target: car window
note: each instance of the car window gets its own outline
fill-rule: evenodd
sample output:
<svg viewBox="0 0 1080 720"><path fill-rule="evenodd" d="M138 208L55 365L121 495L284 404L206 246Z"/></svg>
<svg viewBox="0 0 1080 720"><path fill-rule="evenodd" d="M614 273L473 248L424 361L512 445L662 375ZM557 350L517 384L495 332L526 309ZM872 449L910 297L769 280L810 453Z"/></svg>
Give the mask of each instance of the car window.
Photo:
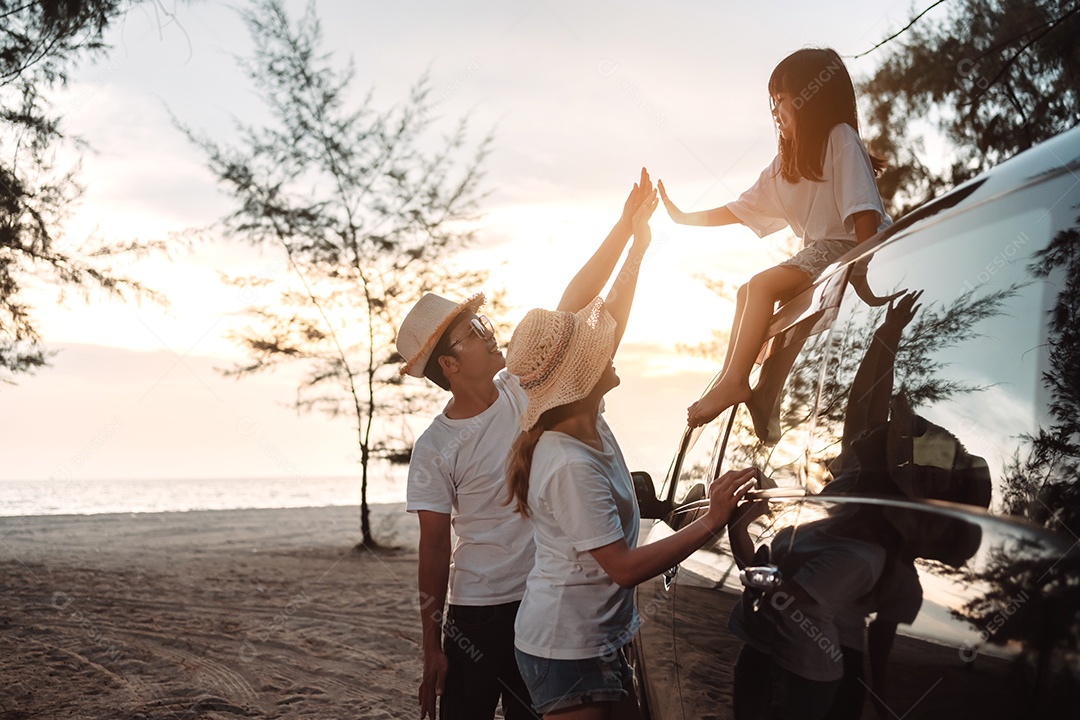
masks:
<svg viewBox="0 0 1080 720"><path fill-rule="evenodd" d="M703 498L705 489L716 476L716 450L719 442L730 421L730 413L726 412L712 422L691 432L687 444L687 449L677 460L675 498L676 507Z"/></svg>
<svg viewBox="0 0 1080 720"><path fill-rule="evenodd" d="M775 348L759 370L755 383L754 396L750 402L737 408L725 449L721 471L753 466L762 471L761 487L804 487L807 483L807 450L813 428L815 403L819 393L828 347L828 333L820 331L806 338L807 328L796 327L773 341L783 346Z"/></svg>
<svg viewBox="0 0 1080 720"><path fill-rule="evenodd" d="M1080 192L1071 176L985 203L967 212L934 221L878 251L866 269L866 283L876 295L906 294L888 306L871 307L849 289L833 328L808 459L807 478L820 478L821 486L835 481L860 460L853 442L898 419L907 431L891 427L878 435L889 462L928 468L965 464L968 485L988 478L994 493L984 502L971 488L936 488L931 471L909 479L905 493L991 506L995 512L1015 511L1018 497L1043 481L1051 466L1035 467L1052 442L1039 442L1049 434L1075 438L1076 414L1048 411L1055 386L1051 357L1056 346L1064 368L1079 355L1075 343L1066 348L1047 340L1048 323L1068 305L1076 306L1065 293L1076 292L1077 210ZM1057 389L1069 384L1075 398L1077 378L1059 369ZM1073 254L1063 258L1049 255L1056 242Z"/></svg>
<svg viewBox="0 0 1080 720"><path fill-rule="evenodd" d="M805 487L807 483L807 450L813 430L814 410L828 356L829 329L833 325L843 294L846 272L837 272L794 299L778 311L770 327L771 338L761 351L758 364L751 378L752 400L735 408L733 420L723 446L723 458L718 467L721 472L753 466L762 471L761 488Z"/></svg>

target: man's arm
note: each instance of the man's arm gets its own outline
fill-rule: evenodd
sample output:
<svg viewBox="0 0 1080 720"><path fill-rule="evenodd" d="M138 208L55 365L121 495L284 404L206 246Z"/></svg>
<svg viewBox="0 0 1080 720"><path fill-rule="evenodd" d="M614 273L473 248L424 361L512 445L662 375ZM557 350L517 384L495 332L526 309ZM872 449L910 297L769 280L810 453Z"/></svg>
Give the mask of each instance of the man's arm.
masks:
<svg viewBox="0 0 1080 720"><path fill-rule="evenodd" d="M422 719L428 717L437 718L436 698L442 695L448 668L448 661L441 644L441 625L448 586L451 544L450 537L450 514L423 510L418 512L420 531L418 574L419 601L423 636L423 679L418 693Z"/></svg>
<svg viewBox="0 0 1080 720"><path fill-rule="evenodd" d="M621 216L600 246L570 282L565 290L557 308L560 311L576 312L582 309L594 298L598 296L607 282L632 233L632 217L643 200L651 194L653 185L646 169L642 168L640 182L635 184L626 201Z"/></svg>

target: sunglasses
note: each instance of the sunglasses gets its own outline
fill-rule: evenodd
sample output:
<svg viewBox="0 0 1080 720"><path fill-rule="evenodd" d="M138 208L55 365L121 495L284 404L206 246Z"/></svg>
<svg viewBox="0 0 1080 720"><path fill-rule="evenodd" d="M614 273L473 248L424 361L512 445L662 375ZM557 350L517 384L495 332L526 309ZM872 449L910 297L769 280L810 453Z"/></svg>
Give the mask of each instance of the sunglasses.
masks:
<svg viewBox="0 0 1080 720"><path fill-rule="evenodd" d="M489 319L486 316L482 315L469 320L469 327L472 333L484 341L490 340L494 336L495 330ZM448 350L468 338L468 333L446 346Z"/></svg>

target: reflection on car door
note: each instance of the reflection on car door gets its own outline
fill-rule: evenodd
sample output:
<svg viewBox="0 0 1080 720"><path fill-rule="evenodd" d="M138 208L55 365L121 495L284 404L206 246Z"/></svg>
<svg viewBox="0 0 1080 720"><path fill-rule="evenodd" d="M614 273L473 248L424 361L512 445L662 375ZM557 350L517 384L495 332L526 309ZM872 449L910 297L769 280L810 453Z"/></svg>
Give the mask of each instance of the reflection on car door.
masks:
<svg viewBox="0 0 1080 720"><path fill-rule="evenodd" d="M756 402L733 409L722 417L728 424L719 451L708 464L714 477L721 472L754 465L761 473L760 488L799 491L806 485L806 453L827 345L827 331L842 297L844 275L839 273L800 296L775 318L771 330L773 334L756 379ZM685 560L676 578L673 628L676 636L676 663L684 717L732 717L733 672L742 644L728 627L728 619L744 594L726 533ZM770 503L761 500L760 507L749 511L756 517L749 530L751 539L760 544L768 544L777 530L794 522L799 505L788 502Z"/></svg>
<svg viewBox="0 0 1080 720"><path fill-rule="evenodd" d="M739 638L723 634L721 614L733 606L730 596L740 589L725 581L710 588L682 574L677 592L676 626L685 717L810 717L830 719L892 717L958 718L1075 717L1075 649L1071 661L1045 662L1052 647L1069 635L1071 619L1053 611L1053 600L1043 592L1076 576L1076 562L1065 560L1069 547L1059 539L1029 527L959 509L897 499L872 499L822 495L800 500L795 523L787 524L778 512L774 533L761 535L758 546L768 542L786 580L755 615L742 599ZM758 675L732 674L730 665L764 636L764 661L751 666ZM683 611L694 616L696 633L678 623ZM694 647L694 667L684 666L684 646ZM687 687L692 678L701 685L698 693Z"/></svg>
<svg viewBox="0 0 1080 720"><path fill-rule="evenodd" d="M681 565L675 588L674 627L676 641L676 662L682 699L682 712L684 718L733 718L733 671L743 642L729 629L728 620L735 606L743 601L743 588L739 579L739 569L732 555L728 538L725 534L692 555ZM791 522L795 514L795 506L789 502L772 503L762 500L750 504L763 506L750 527L750 534L757 545L771 543L777 528ZM700 506L694 517L705 509Z"/></svg>

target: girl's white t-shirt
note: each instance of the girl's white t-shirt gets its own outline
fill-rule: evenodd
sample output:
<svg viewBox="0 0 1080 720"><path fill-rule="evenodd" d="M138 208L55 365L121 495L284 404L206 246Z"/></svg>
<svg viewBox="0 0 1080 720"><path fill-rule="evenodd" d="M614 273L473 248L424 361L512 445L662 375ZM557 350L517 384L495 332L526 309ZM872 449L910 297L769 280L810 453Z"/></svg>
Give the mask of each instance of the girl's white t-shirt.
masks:
<svg viewBox="0 0 1080 720"><path fill-rule="evenodd" d="M779 156L763 171L754 185L726 207L744 224L762 237L790 226L806 247L819 240L856 241L853 214L863 211L875 211L879 217L878 232L892 223L885 211L876 183L870 158L856 130L844 122L833 127L830 132L820 182L802 178L791 184L781 174Z"/></svg>
<svg viewBox="0 0 1080 720"><path fill-rule="evenodd" d="M601 452L566 434L548 430L541 437L535 449L531 471L528 499L536 541L536 558L516 620L515 643L520 650L538 657L558 659L585 659L608 655L627 643L639 625L632 590L619 587L588 552L622 539L633 549L638 539L639 515L632 480L619 446L606 422L600 415L596 424L605 448Z"/></svg>
<svg viewBox="0 0 1080 720"><path fill-rule="evenodd" d="M471 606L494 605L518 601L524 593L526 579L534 558L533 533L530 522L515 511L516 504L507 504L506 462L518 429L519 419L527 404L527 398L517 378L503 369L493 378L500 397L483 412L467 419L452 419L441 413L415 442L409 468L406 509L410 512L426 510L452 515L452 526L457 538L451 558L448 600L450 604Z"/></svg>

